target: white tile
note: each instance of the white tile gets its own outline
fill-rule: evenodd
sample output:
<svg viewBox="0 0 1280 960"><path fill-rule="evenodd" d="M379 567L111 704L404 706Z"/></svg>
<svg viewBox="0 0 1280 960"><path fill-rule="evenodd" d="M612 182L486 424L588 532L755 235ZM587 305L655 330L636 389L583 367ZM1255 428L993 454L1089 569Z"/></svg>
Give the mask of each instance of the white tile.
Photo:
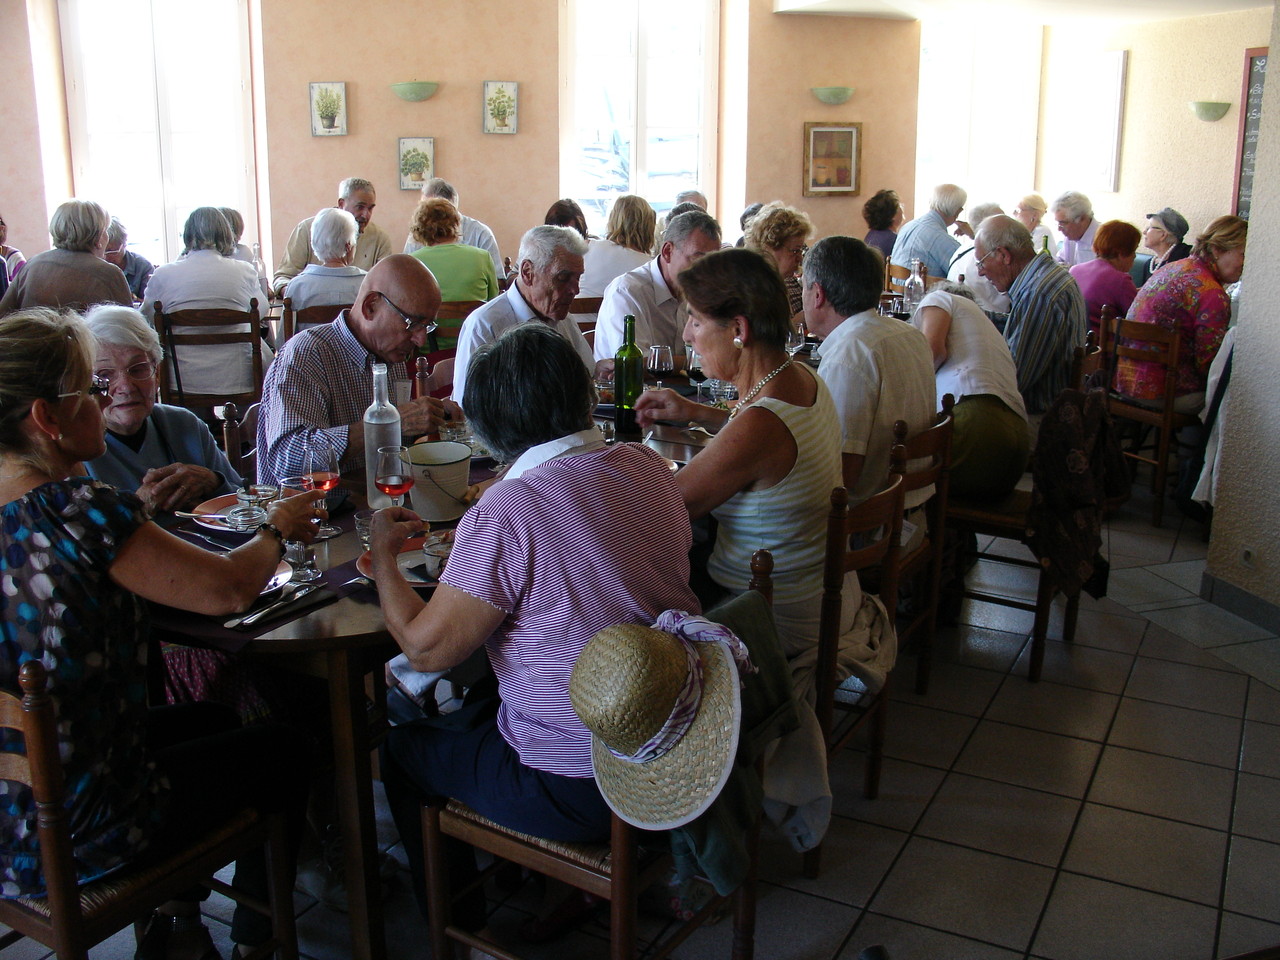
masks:
<svg viewBox="0 0 1280 960"><path fill-rule="evenodd" d="M1172 582L1193 593L1199 594L1200 582L1207 562L1204 558L1186 561L1155 565L1147 567L1148 571Z"/></svg>
<svg viewBox="0 0 1280 960"><path fill-rule="evenodd" d="M1226 644L1268 638L1272 633L1209 602L1170 610L1152 611L1148 614L1148 619L1203 648L1211 648Z"/></svg>
<svg viewBox="0 0 1280 960"><path fill-rule="evenodd" d="M1126 606L1151 603L1156 601L1180 599L1193 596L1190 591L1184 589L1171 581L1152 573L1148 568L1128 568L1111 572L1108 588L1108 597Z"/></svg>

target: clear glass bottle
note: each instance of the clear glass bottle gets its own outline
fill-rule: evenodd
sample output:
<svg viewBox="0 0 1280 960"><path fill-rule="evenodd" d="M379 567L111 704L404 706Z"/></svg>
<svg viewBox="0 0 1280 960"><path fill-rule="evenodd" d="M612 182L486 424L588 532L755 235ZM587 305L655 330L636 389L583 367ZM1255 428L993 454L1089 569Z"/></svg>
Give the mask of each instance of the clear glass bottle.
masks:
<svg viewBox="0 0 1280 960"><path fill-rule="evenodd" d="M255 270L258 281L258 285L265 299L264 302L271 300L269 284L264 263L261 257L261 244L256 242L252 244L252 264Z"/></svg>
<svg viewBox="0 0 1280 960"><path fill-rule="evenodd" d="M925 294L924 266L919 258L912 258L911 263L911 273L904 283L903 294L903 310L908 314L914 314Z"/></svg>
<svg viewBox="0 0 1280 960"><path fill-rule="evenodd" d="M624 340L615 355L614 380L615 384L615 429L618 434L634 434L638 432L634 405L643 389L644 371L644 356L635 343L635 316L629 314L624 316Z"/></svg>
<svg viewBox="0 0 1280 960"><path fill-rule="evenodd" d="M365 411L363 421L365 452L366 491L369 507L376 508L391 506L391 498L377 489L374 482L377 470L378 451L380 447L395 446L401 444L400 415L390 400L388 370L386 364L376 363L372 365L373 387L373 402Z"/></svg>

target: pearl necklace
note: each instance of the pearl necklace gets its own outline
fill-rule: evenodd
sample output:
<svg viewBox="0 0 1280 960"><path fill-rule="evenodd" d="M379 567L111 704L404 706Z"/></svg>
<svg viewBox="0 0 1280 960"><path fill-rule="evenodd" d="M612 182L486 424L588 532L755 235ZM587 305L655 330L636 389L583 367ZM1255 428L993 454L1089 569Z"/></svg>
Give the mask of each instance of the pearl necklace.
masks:
<svg viewBox="0 0 1280 960"><path fill-rule="evenodd" d="M781 365L768 374L759 381L755 385L731 412L728 419L732 420L740 412L748 406L765 385L793 364L793 359L788 359Z"/></svg>

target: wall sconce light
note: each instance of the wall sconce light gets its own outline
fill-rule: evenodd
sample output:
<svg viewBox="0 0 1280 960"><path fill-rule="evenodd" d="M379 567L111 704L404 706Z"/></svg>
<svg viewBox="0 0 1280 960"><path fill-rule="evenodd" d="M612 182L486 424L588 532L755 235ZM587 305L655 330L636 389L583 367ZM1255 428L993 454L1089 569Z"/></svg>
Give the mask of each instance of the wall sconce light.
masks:
<svg viewBox="0 0 1280 960"><path fill-rule="evenodd" d="M415 80L390 84L391 88L400 99L411 102L419 102L430 98L437 92L439 82L419 81Z"/></svg>
<svg viewBox="0 0 1280 960"><path fill-rule="evenodd" d="M825 104L836 105L846 103L854 91L853 87L833 86L811 88L811 93L820 101Z"/></svg>
<svg viewBox="0 0 1280 960"><path fill-rule="evenodd" d="M1231 103L1208 101L1192 101L1187 104L1197 118L1203 121L1212 122L1220 120L1226 113Z"/></svg>

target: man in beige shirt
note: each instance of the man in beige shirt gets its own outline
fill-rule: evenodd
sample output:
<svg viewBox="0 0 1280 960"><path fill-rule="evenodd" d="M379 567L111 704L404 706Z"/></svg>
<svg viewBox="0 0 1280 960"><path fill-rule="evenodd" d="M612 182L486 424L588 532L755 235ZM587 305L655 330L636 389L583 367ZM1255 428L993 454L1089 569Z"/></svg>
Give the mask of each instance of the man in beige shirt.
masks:
<svg viewBox="0 0 1280 960"><path fill-rule="evenodd" d="M384 230L370 221L376 204L376 193L373 186L368 180L352 177L342 181L339 185L336 207L347 211L355 217L359 230L353 261L353 265L367 271L376 263L394 252L390 238ZM308 265L321 263L310 246L310 232L314 217L309 217L295 227L286 245L286 249L273 278L272 293L279 298L285 285Z"/></svg>

